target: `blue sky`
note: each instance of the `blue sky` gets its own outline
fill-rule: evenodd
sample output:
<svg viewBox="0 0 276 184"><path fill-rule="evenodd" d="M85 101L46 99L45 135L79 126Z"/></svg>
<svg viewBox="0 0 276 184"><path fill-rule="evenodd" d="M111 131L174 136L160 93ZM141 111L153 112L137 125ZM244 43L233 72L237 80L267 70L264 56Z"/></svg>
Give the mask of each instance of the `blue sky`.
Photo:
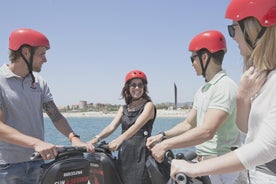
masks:
<svg viewBox="0 0 276 184"><path fill-rule="evenodd" d="M183 0L55 0L10 0L0 2L0 65L8 62L8 38L11 31L20 27L26 27L38 30L45 34L50 41L51 48L47 53L48 62L44 65L40 74L48 82L56 103L59 106L70 104L78 104L80 100L86 100L93 103L100 103L122 104L125 102L120 97L120 93L123 86L126 73L134 69L139 69L147 73L149 93L154 103L174 102L173 86L175 82L178 88L178 102L192 101L195 92L204 82L203 78L196 75L189 58L191 54L188 50L189 41L197 34L204 31L214 29L221 31L225 36L228 48L223 65L229 76L238 83L242 69L242 61L237 44L229 36L227 32L227 26L232 21L224 18L226 8L230 0L216 0L211 1L199 0L188 1Z"/></svg>

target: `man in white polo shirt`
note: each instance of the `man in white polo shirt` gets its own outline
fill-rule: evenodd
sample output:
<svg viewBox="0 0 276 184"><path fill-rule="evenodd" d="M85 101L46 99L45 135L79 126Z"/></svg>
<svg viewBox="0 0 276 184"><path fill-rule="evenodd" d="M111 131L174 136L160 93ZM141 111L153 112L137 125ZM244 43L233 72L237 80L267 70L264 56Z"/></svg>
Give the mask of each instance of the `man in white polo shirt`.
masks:
<svg viewBox="0 0 276 184"><path fill-rule="evenodd" d="M222 63L226 50L226 42L224 36L219 31L213 30L208 30L197 35L190 41L189 50L192 54L191 58L192 64L197 74L204 77L206 83L201 87L200 87L195 95L193 107L187 116L185 120L174 127L159 134L148 138L147 143L148 148L151 149L153 155L157 161L162 162L164 155L167 150L195 146L197 155L198 155L197 160L200 161L219 156L231 151L240 145L240 133L235 124L236 110L236 98L237 86L233 80L228 77L222 67ZM239 173L232 173L230 174L210 176L212 183L219 184L233 184ZM152 145L157 142L161 142L154 146Z"/></svg>

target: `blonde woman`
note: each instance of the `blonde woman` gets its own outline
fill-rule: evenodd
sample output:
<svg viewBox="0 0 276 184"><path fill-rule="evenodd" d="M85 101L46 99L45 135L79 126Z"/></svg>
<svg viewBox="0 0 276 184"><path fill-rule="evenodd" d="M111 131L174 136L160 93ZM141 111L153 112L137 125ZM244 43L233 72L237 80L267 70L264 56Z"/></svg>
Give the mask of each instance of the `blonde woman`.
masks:
<svg viewBox="0 0 276 184"><path fill-rule="evenodd" d="M238 44L240 49L240 53L244 58L244 72L241 78L237 98L237 118L236 122L239 129L247 135L245 145L238 149L223 156L193 164L183 161L173 160L171 168L171 176L173 177L180 172L192 177L212 174L227 173L247 169L249 177L249 183L254 184L264 183L269 184L276 184L276 99L275 95L276 91L276 20L276 0L232 0L229 5L226 12L226 18L232 19L233 23L228 26L229 34Z"/></svg>

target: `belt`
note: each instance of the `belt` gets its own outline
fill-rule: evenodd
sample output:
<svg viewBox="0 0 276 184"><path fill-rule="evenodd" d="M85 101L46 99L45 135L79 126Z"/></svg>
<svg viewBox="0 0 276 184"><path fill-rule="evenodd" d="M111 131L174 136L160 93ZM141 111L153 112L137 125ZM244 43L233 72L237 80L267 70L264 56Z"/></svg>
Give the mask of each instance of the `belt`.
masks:
<svg viewBox="0 0 276 184"><path fill-rule="evenodd" d="M218 156L214 155L198 155L196 158L197 161L200 162L204 160L207 160L212 158L216 158Z"/></svg>

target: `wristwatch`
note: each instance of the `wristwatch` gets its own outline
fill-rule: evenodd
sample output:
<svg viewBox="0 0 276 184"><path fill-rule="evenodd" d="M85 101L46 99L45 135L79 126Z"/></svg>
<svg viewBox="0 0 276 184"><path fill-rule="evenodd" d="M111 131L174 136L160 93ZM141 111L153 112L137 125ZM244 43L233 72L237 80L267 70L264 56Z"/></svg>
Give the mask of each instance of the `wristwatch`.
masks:
<svg viewBox="0 0 276 184"><path fill-rule="evenodd" d="M166 139L166 134L163 130L163 132L159 132L158 134L162 134L161 142L162 141Z"/></svg>
<svg viewBox="0 0 276 184"><path fill-rule="evenodd" d="M71 140L75 137L80 138L80 135L79 135L74 132L70 132L68 137L71 143L73 141Z"/></svg>

